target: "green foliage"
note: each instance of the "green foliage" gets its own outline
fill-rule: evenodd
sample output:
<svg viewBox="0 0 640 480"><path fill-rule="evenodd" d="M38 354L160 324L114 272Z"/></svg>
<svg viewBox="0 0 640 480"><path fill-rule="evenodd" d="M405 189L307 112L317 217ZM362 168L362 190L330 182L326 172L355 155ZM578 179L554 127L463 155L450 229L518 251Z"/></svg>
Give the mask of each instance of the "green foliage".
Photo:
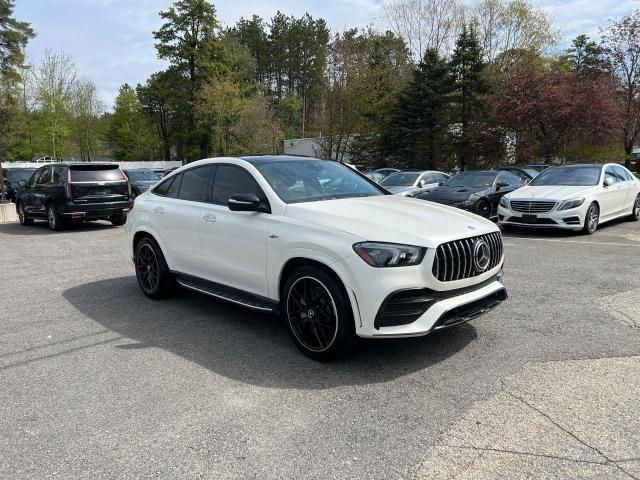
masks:
<svg viewBox="0 0 640 480"><path fill-rule="evenodd" d="M394 108L389 125L382 138L383 155L394 164L412 168L430 169L443 166L449 154L446 139L449 124L448 113L449 97L453 88L449 67L445 61L435 50L429 49L414 73L414 78L400 97Z"/></svg>
<svg viewBox="0 0 640 480"><path fill-rule="evenodd" d="M120 87L115 103L114 112L111 116L107 140L116 160L123 161L131 161L152 160L157 157L159 142L157 135L134 90L129 85L125 84Z"/></svg>
<svg viewBox="0 0 640 480"><path fill-rule="evenodd" d="M27 22L17 20L13 16L14 4L14 0L0 0L0 74L6 79L19 80L20 76L20 68L24 62L24 50L29 40L35 37L35 33Z"/></svg>

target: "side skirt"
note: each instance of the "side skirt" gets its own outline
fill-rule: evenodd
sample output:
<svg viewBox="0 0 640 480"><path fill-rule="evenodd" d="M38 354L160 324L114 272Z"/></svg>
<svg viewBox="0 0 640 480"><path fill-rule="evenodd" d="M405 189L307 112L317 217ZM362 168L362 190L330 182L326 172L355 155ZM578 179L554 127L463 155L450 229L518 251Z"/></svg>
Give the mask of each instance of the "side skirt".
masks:
<svg viewBox="0 0 640 480"><path fill-rule="evenodd" d="M178 272L170 272L174 275L178 284L188 289L239 305L253 310L265 312L277 312L279 303L274 300L221 284Z"/></svg>

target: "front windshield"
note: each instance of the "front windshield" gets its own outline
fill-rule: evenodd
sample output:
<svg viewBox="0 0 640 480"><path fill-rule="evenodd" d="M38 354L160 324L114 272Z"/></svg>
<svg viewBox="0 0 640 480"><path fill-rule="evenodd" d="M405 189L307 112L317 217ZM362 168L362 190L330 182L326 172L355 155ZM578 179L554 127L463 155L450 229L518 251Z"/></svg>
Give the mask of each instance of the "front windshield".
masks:
<svg viewBox="0 0 640 480"><path fill-rule="evenodd" d="M395 173L383 179L379 184L385 187L410 186L414 185L420 174L418 173Z"/></svg>
<svg viewBox="0 0 640 480"><path fill-rule="evenodd" d="M455 175L445 182L444 185L450 187L462 187L485 188L491 188L497 175L495 172L462 172Z"/></svg>
<svg viewBox="0 0 640 480"><path fill-rule="evenodd" d="M140 169L138 170L128 170L126 173L130 180L135 181L156 181L161 178L152 170L148 169Z"/></svg>
<svg viewBox="0 0 640 480"><path fill-rule="evenodd" d="M256 167L281 199L287 203L294 203L345 198L384 195L383 191L362 177L352 169L334 161L322 160L283 160L256 164Z"/></svg>
<svg viewBox="0 0 640 480"><path fill-rule="evenodd" d="M36 169L10 169L6 171L6 177L9 182L13 183L17 183L21 180L28 180Z"/></svg>
<svg viewBox="0 0 640 480"><path fill-rule="evenodd" d="M562 166L550 167L536 177L530 184L533 186L587 186L598 185L601 171L601 166L597 165L582 165L580 166Z"/></svg>

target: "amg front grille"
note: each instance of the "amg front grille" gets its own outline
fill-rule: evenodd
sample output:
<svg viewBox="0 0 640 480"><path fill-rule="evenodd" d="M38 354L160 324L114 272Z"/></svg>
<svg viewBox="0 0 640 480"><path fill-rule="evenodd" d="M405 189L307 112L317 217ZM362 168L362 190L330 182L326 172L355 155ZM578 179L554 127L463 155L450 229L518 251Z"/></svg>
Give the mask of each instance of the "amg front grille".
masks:
<svg viewBox="0 0 640 480"><path fill-rule="evenodd" d="M434 260L432 271L433 275L441 282L454 281L474 277L492 269L498 265L502 258L503 252L502 235L498 232L449 242L438 246ZM488 251L481 247L480 242L488 246ZM481 258L483 252L488 254L488 258Z"/></svg>
<svg viewBox="0 0 640 480"><path fill-rule="evenodd" d="M543 213L551 211L555 207L555 202L551 201L528 201L512 200L510 202L512 210L523 213Z"/></svg>

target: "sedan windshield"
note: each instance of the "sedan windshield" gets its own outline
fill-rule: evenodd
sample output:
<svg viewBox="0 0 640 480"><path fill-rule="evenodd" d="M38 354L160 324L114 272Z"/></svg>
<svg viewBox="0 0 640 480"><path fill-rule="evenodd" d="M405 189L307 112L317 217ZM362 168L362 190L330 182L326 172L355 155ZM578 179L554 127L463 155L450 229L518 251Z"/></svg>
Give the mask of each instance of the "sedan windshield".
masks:
<svg viewBox="0 0 640 480"><path fill-rule="evenodd" d="M161 178L152 170L148 169L140 169L138 170L127 170L126 173L131 181L156 181Z"/></svg>
<svg viewBox="0 0 640 480"><path fill-rule="evenodd" d="M562 166L550 167L536 177L530 184L533 186L589 186L598 185L602 166L596 165L582 165L578 166L575 165L571 166Z"/></svg>
<svg viewBox="0 0 640 480"><path fill-rule="evenodd" d="M379 184L385 187L408 186L413 186L417 180L420 174L418 173L395 173L383 179Z"/></svg>
<svg viewBox="0 0 640 480"><path fill-rule="evenodd" d="M383 191L351 169L335 161L319 160L285 160L257 164L256 167L281 199L287 203L294 203L345 198L384 195Z"/></svg>
<svg viewBox="0 0 640 480"><path fill-rule="evenodd" d="M444 185L450 187L456 187L491 188L498 173L492 172L461 172L447 180Z"/></svg>

